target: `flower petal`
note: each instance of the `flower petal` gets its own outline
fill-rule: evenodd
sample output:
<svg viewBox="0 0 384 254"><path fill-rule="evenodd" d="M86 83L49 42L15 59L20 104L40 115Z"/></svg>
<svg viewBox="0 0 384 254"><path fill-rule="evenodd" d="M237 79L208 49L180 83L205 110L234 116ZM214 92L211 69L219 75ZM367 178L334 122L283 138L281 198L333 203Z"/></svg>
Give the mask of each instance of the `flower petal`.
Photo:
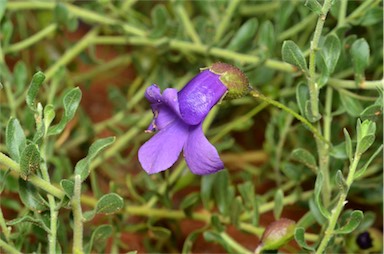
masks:
<svg viewBox="0 0 384 254"><path fill-rule="evenodd" d="M187 141L184 146L184 156L188 166L193 173L199 175L204 175L214 173L224 168L224 165L220 158L216 149L207 139L204 134L202 128L202 124L190 128L190 132Z"/></svg>
<svg viewBox="0 0 384 254"><path fill-rule="evenodd" d="M148 141L142 145L138 152L138 157L141 164L144 169L148 174L152 174L160 172L165 170L171 167L175 163L178 158L181 151L188 137L188 126L181 121L178 120L167 126L167 128L161 130L157 133Z"/></svg>
<svg viewBox="0 0 384 254"><path fill-rule="evenodd" d="M160 103L162 101L162 97L160 89L156 84L153 84L147 88L145 92L145 96L148 101L152 104L156 103Z"/></svg>
<svg viewBox="0 0 384 254"><path fill-rule="evenodd" d="M211 109L222 97L227 91L227 87L220 81L220 76L208 70L204 70L190 81L188 83L179 93L179 103L181 116L183 120L187 123L191 125L196 125L200 123L204 119Z"/></svg>

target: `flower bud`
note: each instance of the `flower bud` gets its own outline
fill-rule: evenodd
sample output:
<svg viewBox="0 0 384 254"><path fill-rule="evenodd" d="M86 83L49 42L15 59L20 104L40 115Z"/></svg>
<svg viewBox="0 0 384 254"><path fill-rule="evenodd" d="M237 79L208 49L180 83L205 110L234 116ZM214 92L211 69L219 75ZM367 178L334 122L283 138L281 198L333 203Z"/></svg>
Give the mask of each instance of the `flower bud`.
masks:
<svg viewBox="0 0 384 254"><path fill-rule="evenodd" d="M232 99L239 98L243 96L249 92L250 88L248 79L242 71L236 67L229 64L219 62L214 64L208 69L212 72L220 76L220 81L227 87L228 91L224 99Z"/></svg>
<svg viewBox="0 0 384 254"><path fill-rule="evenodd" d="M368 253L377 252L378 252L382 251L383 247L383 243L382 241L383 237L382 232L374 228L369 228L368 230L361 232L355 233L350 236L347 241L346 249L347 251L353 253L351 252L356 253L364 251Z"/></svg>
<svg viewBox="0 0 384 254"><path fill-rule="evenodd" d="M282 218L267 226L262 236L261 241L259 245L255 251L255 253L260 253L264 250L276 250L281 247L293 238L294 234L295 226L296 226L295 221L286 218Z"/></svg>

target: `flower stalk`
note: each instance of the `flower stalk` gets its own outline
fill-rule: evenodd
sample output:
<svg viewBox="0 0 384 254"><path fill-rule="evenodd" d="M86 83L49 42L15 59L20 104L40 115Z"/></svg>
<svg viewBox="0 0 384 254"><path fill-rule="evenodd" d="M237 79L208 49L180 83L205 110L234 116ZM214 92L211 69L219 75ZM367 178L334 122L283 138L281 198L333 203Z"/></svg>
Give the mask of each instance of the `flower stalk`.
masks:
<svg viewBox="0 0 384 254"><path fill-rule="evenodd" d="M331 213L331 217L329 218L328 225L325 231L324 236L321 241L316 251L316 254L320 254L325 252L327 245L331 238L334 234L334 230L339 217L346 203L346 200L349 189L352 184L357 167L361 157L361 154L356 152L353 160L351 165L350 166L348 174L346 181L346 190L341 192L337 203L335 207L336 208L333 208Z"/></svg>

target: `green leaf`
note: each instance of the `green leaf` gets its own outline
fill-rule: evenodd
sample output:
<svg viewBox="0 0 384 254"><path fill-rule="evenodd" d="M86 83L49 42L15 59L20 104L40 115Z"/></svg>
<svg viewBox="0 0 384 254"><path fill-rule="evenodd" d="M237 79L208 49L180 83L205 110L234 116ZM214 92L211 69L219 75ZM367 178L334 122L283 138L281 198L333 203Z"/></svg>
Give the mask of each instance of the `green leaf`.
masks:
<svg viewBox="0 0 384 254"><path fill-rule="evenodd" d="M334 158L341 159L347 159L348 157L347 153L346 152L346 142L341 142L340 144L332 146L330 151L330 155Z"/></svg>
<svg viewBox="0 0 384 254"><path fill-rule="evenodd" d="M322 172L318 172L317 178L316 179L314 192L315 196L315 203L318 208L320 212L325 218L329 218L330 217L330 213L329 212L323 205L321 201L321 197L322 189L324 178Z"/></svg>
<svg viewBox="0 0 384 254"><path fill-rule="evenodd" d="M89 167L90 164L93 159L104 149L115 141L115 137L110 137L106 138L100 139L96 141L90 146L87 156L78 162L75 167L75 174L77 174L81 176L81 181L84 181L88 176L90 172Z"/></svg>
<svg viewBox="0 0 384 254"><path fill-rule="evenodd" d="M284 206L283 199L284 201L284 194L282 190L280 189L278 189L275 194L274 197L274 207L273 212L275 220L281 219L280 218L281 214L283 210Z"/></svg>
<svg viewBox="0 0 384 254"><path fill-rule="evenodd" d="M275 49L276 42L275 31L274 27L271 21L267 20L262 23L258 32L258 43L262 49L269 52L269 55L272 55Z"/></svg>
<svg viewBox="0 0 384 254"><path fill-rule="evenodd" d="M212 213L211 220L211 224L212 226L216 231L221 232L225 231L225 227L222 223L219 217L220 216L214 213L213 215Z"/></svg>
<svg viewBox="0 0 384 254"><path fill-rule="evenodd" d="M383 149L383 145L381 145L372 155L360 170L355 173L354 178L355 179L356 179L362 176L365 172L374 159L381 151Z"/></svg>
<svg viewBox="0 0 384 254"><path fill-rule="evenodd" d="M6 10L6 5L8 0L4 0L0 1L0 21L1 21L3 17Z"/></svg>
<svg viewBox="0 0 384 254"><path fill-rule="evenodd" d="M35 111L36 109L36 97L41 86L45 79L45 75L41 72L40 71L36 73L35 73L30 84L28 91L27 90L26 102L29 107L32 111Z"/></svg>
<svg viewBox="0 0 384 254"><path fill-rule="evenodd" d="M308 120L313 123L317 121L321 118L321 115L319 114L316 116L315 117L312 113L310 100L306 101L305 108L305 115Z"/></svg>
<svg viewBox="0 0 384 254"><path fill-rule="evenodd" d="M321 15L322 13L322 7L320 3L316 0L306 0L305 5L307 7L312 11L318 15Z"/></svg>
<svg viewBox="0 0 384 254"><path fill-rule="evenodd" d="M219 233L212 231L205 231L203 234L204 239L208 242L213 242L221 244L226 250L229 250L229 247L227 243L221 236Z"/></svg>
<svg viewBox="0 0 384 254"><path fill-rule="evenodd" d="M183 246L181 253L192 253L192 250L193 244L196 240L199 235L204 232L205 232L205 229L203 227L202 229L198 229L190 233L189 234L184 241Z"/></svg>
<svg viewBox="0 0 384 254"><path fill-rule="evenodd" d="M291 159L299 162L303 164L314 171L318 170L317 169L316 160L314 156L308 151L306 149L300 148L296 148L298 149L293 150L290 156Z"/></svg>
<svg viewBox="0 0 384 254"><path fill-rule="evenodd" d="M305 240L305 229L301 227L297 227L295 230L294 237L299 246L305 250L311 251L315 251L315 249L307 244Z"/></svg>
<svg viewBox="0 0 384 254"><path fill-rule="evenodd" d="M124 205L124 201L122 197L115 193L110 193L101 197L98 201L95 208L95 212L98 214L110 214L118 212L122 209Z"/></svg>
<svg viewBox="0 0 384 254"><path fill-rule="evenodd" d="M365 80L364 72L369 63L370 50L367 41L363 38L356 40L352 45L350 51L352 58L355 74L357 85Z"/></svg>
<svg viewBox="0 0 384 254"><path fill-rule="evenodd" d="M2 47L6 48L9 44L10 41L12 37L13 31L13 25L11 21L9 20L5 20L2 25L1 27L2 35Z"/></svg>
<svg viewBox="0 0 384 254"><path fill-rule="evenodd" d="M216 203L220 212L224 215L228 215L230 203L231 203L233 197L230 189L229 176L227 171L221 171L217 173L216 172L217 177L216 181L213 187L214 189L214 195Z"/></svg>
<svg viewBox="0 0 384 254"><path fill-rule="evenodd" d="M373 143L375 139L376 125L376 123L368 120L364 120L362 124L358 119L356 128L357 136L357 142L356 151L359 155L360 154L364 153Z"/></svg>
<svg viewBox="0 0 384 254"><path fill-rule="evenodd" d="M162 227L157 227L151 226L149 229L151 233L156 239L165 240L169 239L172 234L172 233L169 229Z"/></svg>
<svg viewBox="0 0 384 254"><path fill-rule="evenodd" d="M337 62L339 58L341 50L341 43L338 37L334 34L329 34L325 39L323 46L321 50L321 55L323 58L329 72L329 75L333 73L337 64Z"/></svg>
<svg viewBox="0 0 384 254"><path fill-rule="evenodd" d="M351 163L353 159L353 152L352 141L350 136L347 130L347 129L344 128L343 130L345 138L346 146L346 153L350 161Z"/></svg>
<svg viewBox="0 0 384 254"><path fill-rule="evenodd" d="M306 73L308 72L307 65L306 61L302 52L299 47L295 44L295 42L288 40L289 41L284 41L282 48L282 57L285 62L289 63L298 67L302 72Z"/></svg>
<svg viewBox="0 0 384 254"><path fill-rule="evenodd" d="M302 116L306 117L305 110L306 104L308 100L309 102L309 93L308 86L303 82L301 82L297 85L296 90L296 96L297 104L299 108L300 112Z"/></svg>
<svg viewBox="0 0 384 254"><path fill-rule="evenodd" d="M357 153L362 154L368 150L374 142L375 140L375 136L373 135L366 135L368 136L364 136L357 144L356 151Z"/></svg>
<svg viewBox="0 0 384 254"><path fill-rule="evenodd" d="M232 38L228 45L227 49L235 51L238 51L245 48L254 38L257 31L258 26L258 22L256 18L253 18L249 19L240 27Z"/></svg>
<svg viewBox="0 0 384 254"><path fill-rule="evenodd" d="M30 174L32 174L37 170L40 168L40 153L36 145L34 144L30 144L25 147L25 148L21 154L20 163L21 177L26 180Z"/></svg>
<svg viewBox="0 0 384 254"><path fill-rule="evenodd" d="M69 13L67 8L63 3L57 2L54 9L54 18L56 22L60 25L66 26L67 23L69 18Z"/></svg>
<svg viewBox="0 0 384 254"><path fill-rule="evenodd" d="M152 38L158 38L164 35L168 29L169 14L166 8L163 4L157 4L153 9L152 7L151 16L151 17L153 28L150 34L151 39Z"/></svg>
<svg viewBox="0 0 384 254"><path fill-rule="evenodd" d="M364 137L372 135L375 135L376 129L376 123L368 120L366 120L361 123L360 118L359 120L358 118L356 127L357 137L357 142L360 142Z"/></svg>
<svg viewBox="0 0 384 254"><path fill-rule="evenodd" d="M246 207L251 208L252 206L252 202L254 202L255 198L255 194L254 185L249 181L243 183L238 185L238 189L242 197L244 203Z"/></svg>
<svg viewBox="0 0 384 254"><path fill-rule="evenodd" d="M72 180L64 179L60 181L60 185L64 191L66 195L68 198L72 198L72 197L74 193L74 181Z"/></svg>
<svg viewBox="0 0 384 254"><path fill-rule="evenodd" d="M14 76L14 80L17 90L16 88L16 92L17 94L24 90L25 87L27 82L27 69L26 64L22 61L18 61L15 66L13 72Z"/></svg>
<svg viewBox="0 0 384 254"><path fill-rule="evenodd" d="M352 232L358 227L362 220L363 220L364 216L363 212L358 210L356 210L351 213L349 218L347 224L343 226L335 231L335 234L348 234Z"/></svg>
<svg viewBox="0 0 384 254"><path fill-rule="evenodd" d="M231 224L237 227L239 226L240 216L243 210L243 206L242 202L241 197L238 196L232 200L232 202L230 206L230 213L229 213Z"/></svg>
<svg viewBox="0 0 384 254"><path fill-rule="evenodd" d="M19 179L19 195L22 202L28 209L35 211L39 213L48 209L46 202L41 196L36 189L32 184L20 178Z"/></svg>
<svg viewBox="0 0 384 254"><path fill-rule="evenodd" d="M341 92L339 93L341 101L341 102L343 106L349 115L354 116L352 117L357 117L362 113L363 109L363 108L360 102L347 94Z"/></svg>
<svg viewBox="0 0 384 254"><path fill-rule="evenodd" d="M317 80L318 87L321 88L325 86L329 78L330 74L330 72L329 67L328 67L325 59L321 53L321 51L316 53L319 57L316 58L316 65L319 70L319 76Z"/></svg>
<svg viewBox="0 0 384 254"><path fill-rule="evenodd" d="M64 108L64 115L60 122L56 125L49 128L48 131L48 135L56 135L62 132L69 121L73 118L78 107L81 99L82 94L80 89L77 87L72 89L66 93L63 100Z"/></svg>
<svg viewBox="0 0 384 254"><path fill-rule="evenodd" d="M191 193L185 197L184 198L181 202L180 205L180 209L184 210L189 208L195 205L199 201L200 195L198 192L194 192L192 193Z"/></svg>
<svg viewBox="0 0 384 254"><path fill-rule="evenodd" d="M30 223L41 228L46 232L49 233L51 232L49 228L47 227L42 219L35 218L29 215L26 215L9 221L7 223L6 222L7 226L14 226L20 223Z"/></svg>
<svg viewBox="0 0 384 254"><path fill-rule="evenodd" d="M366 108L361 112L360 117L362 121L367 120L374 121L376 122L382 119L383 111L382 105L374 104L372 105L371 105Z"/></svg>
<svg viewBox="0 0 384 254"><path fill-rule="evenodd" d="M315 220L316 220L318 224L322 225L326 223L327 223L328 219L325 217L324 217L315 201L315 200L314 196L313 198L310 198L308 203L310 212Z"/></svg>
<svg viewBox="0 0 384 254"><path fill-rule="evenodd" d="M5 139L7 150L11 158L17 162L21 161L20 160L21 153L24 149L26 144L26 138L22 128L18 120L18 119L12 117L12 118L9 119L6 129L6 141Z"/></svg>
<svg viewBox="0 0 384 254"><path fill-rule="evenodd" d="M359 22L361 26L364 26L371 27L376 24L381 22L382 24L383 20L383 11L382 6L378 6L376 7L372 7L366 11L365 11L363 15L364 15Z"/></svg>
<svg viewBox="0 0 384 254"><path fill-rule="evenodd" d="M106 240L112 235L113 231L113 227L110 225L100 225L94 230L93 231L91 238L89 242L85 247L85 253L91 253L94 245L99 247L102 246L104 247L106 243Z"/></svg>
<svg viewBox="0 0 384 254"><path fill-rule="evenodd" d="M338 170L336 173L336 182L339 189L344 193L346 193L348 190L348 186L341 170Z"/></svg>
<svg viewBox="0 0 384 254"><path fill-rule="evenodd" d="M44 122L45 130L48 130L49 127L55 117L55 115L54 106L51 104L49 104L44 107Z"/></svg>

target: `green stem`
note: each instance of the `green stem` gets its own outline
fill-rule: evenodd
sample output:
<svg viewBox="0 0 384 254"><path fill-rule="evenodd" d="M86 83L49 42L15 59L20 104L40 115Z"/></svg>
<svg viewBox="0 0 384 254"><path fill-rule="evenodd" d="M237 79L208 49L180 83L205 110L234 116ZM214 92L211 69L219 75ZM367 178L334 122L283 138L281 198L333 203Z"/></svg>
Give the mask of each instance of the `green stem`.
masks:
<svg viewBox="0 0 384 254"><path fill-rule="evenodd" d="M0 251L5 249L6 253L13 254L21 254L21 252L19 252L16 248L9 244L4 241L0 238Z"/></svg>
<svg viewBox="0 0 384 254"><path fill-rule="evenodd" d="M60 68L66 65L91 44L92 39L96 36L98 32L98 28L95 28L90 31L74 46L65 52L65 53L55 64L50 67L44 72L46 77L45 82L46 82L52 78Z"/></svg>
<svg viewBox="0 0 384 254"><path fill-rule="evenodd" d="M252 252L247 249L246 249L238 243L231 237L226 233L225 232L221 232L220 235L225 242L225 243L229 245L229 246L235 254L236 253L251 254Z"/></svg>
<svg viewBox="0 0 384 254"><path fill-rule="evenodd" d="M14 94L12 91L11 87L9 82L5 81L3 85L4 86L7 99L7 101L11 111L11 116L16 117L17 117L17 113L16 108L17 108L15 99Z"/></svg>
<svg viewBox="0 0 384 254"><path fill-rule="evenodd" d="M322 190L322 200L325 207L328 207L329 203L331 199L331 186L329 172L329 154L330 144L326 143L319 139L317 139L316 142L319 155L319 170L323 173L324 179ZM323 127L323 135L326 140L331 140L331 128L332 114L331 116L333 93L333 88L328 85L326 92L325 112L324 116ZM321 131L320 123L317 123L318 130Z"/></svg>
<svg viewBox="0 0 384 254"><path fill-rule="evenodd" d="M48 236L49 248L49 253L52 254L56 254L57 236L57 226L58 214L58 210L56 206L55 197L50 194L48 194L48 201L50 209L50 232Z"/></svg>
<svg viewBox="0 0 384 254"><path fill-rule="evenodd" d="M317 129L317 128L313 126L310 122L300 115L284 105L279 102L265 96L258 92L259 91L251 90L250 95L257 99L260 99L281 109L285 111L293 116L298 120L308 127L309 130L313 133L315 137L322 141L326 143L329 143L329 141L325 139Z"/></svg>
<svg viewBox="0 0 384 254"><path fill-rule="evenodd" d="M19 42L11 45L4 49L4 53L11 53L20 51L27 48L34 44L35 44L44 38L49 35L57 29L57 24L53 23L41 30L35 34L22 41Z"/></svg>
<svg viewBox="0 0 384 254"><path fill-rule="evenodd" d="M99 36L93 40L93 43L98 44L126 45L151 46L156 47L163 44L167 44L172 50L184 51L224 58L225 59L238 62L242 64L261 64L263 60L259 57L252 55L235 52L230 50L224 49L217 47L210 47L206 45L199 45L192 42L188 42L180 40L164 38L156 40L147 38L139 37L112 36L111 36ZM294 73L297 72L296 68L289 64L284 62L271 59L268 59L263 62L263 65L269 68L290 73Z"/></svg>
<svg viewBox="0 0 384 254"><path fill-rule="evenodd" d="M311 42L310 50L309 63L309 83L310 105L311 111L314 118L320 118L319 113L319 89L318 85L316 81L316 53L318 49L318 45L325 21L329 10L332 4L332 0L325 0L321 12L323 13L319 17L317 23L314 34L313 39Z"/></svg>
<svg viewBox="0 0 384 254"><path fill-rule="evenodd" d="M329 242L331 238L334 234L334 230L339 217L346 203L346 198L350 187L354 179L354 175L358 165L358 163L361 157L361 154L355 153L355 155L349 170L346 182L347 189L343 192L340 195L337 203L335 208L333 209L332 210L331 217L329 218L329 222L324 234L324 236L321 241L316 251L316 254L324 253Z"/></svg>
<svg viewBox="0 0 384 254"><path fill-rule="evenodd" d="M79 254L84 253L83 250L83 220L80 195L81 197L81 179L80 175L75 175L74 192L74 194L71 200L71 204L73 213L74 224L73 235L73 253L75 254Z"/></svg>
<svg viewBox="0 0 384 254"><path fill-rule="evenodd" d="M58 188L46 181L35 175L30 175L27 180L35 186L58 198L59 199L63 199L65 195L65 194L62 190ZM1 167L1 170L6 170L9 168L14 172L15 172L16 176L18 177L21 173L19 164L14 161L4 154L0 152L0 164L1 164L7 167L5 168Z"/></svg>
<svg viewBox="0 0 384 254"><path fill-rule="evenodd" d="M340 0L340 6L338 16L338 22L337 27L342 27L345 23L346 16L347 10L348 0Z"/></svg>
<svg viewBox="0 0 384 254"><path fill-rule="evenodd" d="M282 32L280 34L278 37L278 41L282 41L287 38L293 38L291 37L304 29L305 29L315 20L317 16L316 13L312 13L298 23L297 24Z"/></svg>
<svg viewBox="0 0 384 254"><path fill-rule="evenodd" d="M380 0L364 0L361 5L357 8L347 17L346 16L345 22L348 23L361 16L365 12L367 8L372 8L377 5L381 2L383 2Z"/></svg>
<svg viewBox="0 0 384 254"><path fill-rule="evenodd" d="M5 238L7 242L13 245L13 243L10 237L11 232L10 231L10 230L6 225L5 219L3 215L1 207L0 208L0 226L4 235Z"/></svg>
<svg viewBox="0 0 384 254"><path fill-rule="evenodd" d="M241 0L233 0L228 2L228 6L224 15L223 16L223 21L222 19L219 23L219 27L217 28L213 42L216 44L221 40L229 25L232 17Z"/></svg>
<svg viewBox="0 0 384 254"><path fill-rule="evenodd" d="M356 82L353 80L344 80L333 78L329 78L328 83L330 85L335 87L339 87L349 89L358 89L375 90L378 88L384 88L384 79L378 80L369 81L365 81L363 80L361 84L356 85Z"/></svg>
<svg viewBox="0 0 384 254"><path fill-rule="evenodd" d="M48 202L50 210L50 233L48 233L48 243L49 253L52 254L56 254L57 236L57 229L58 211L55 200L54 196L50 194L47 195L48 199ZM44 136L43 143L41 147L41 155L42 159L41 168L41 173L43 178L46 182L50 183L50 178L47 165L47 144L48 140L47 136ZM49 127L48 125L47 128Z"/></svg>
<svg viewBox="0 0 384 254"><path fill-rule="evenodd" d="M87 10L72 4L68 3L64 3L69 12L74 15L84 20L94 22L99 24L108 25L116 25L122 27L125 32L129 33L134 35L145 36L145 32L141 29L134 27L116 19L110 18L106 15L99 14L92 11ZM8 10L28 10L33 9L48 10L52 10L56 7L55 3L49 2L42 2L36 1L32 2L26 1L19 1L17 2L8 2L6 6Z"/></svg>
<svg viewBox="0 0 384 254"><path fill-rule="evenodd" d="M281 5L281 2L279 1L263 2L260 1L256 4L258 5L250 4L242 4L239 8L239 14L243 16L252 16L252 17L260 14L264 14L267 12L276 11L276 9L279 9Z"/></svg>
<svg viewBox="0 0 384 254"><path fill-rule="evenodd" d="M176 5L176 11L181 20L186 32L191 38L194 43L198 44L202 44L201 41L201 40L194 27L182 3Z"/></svg>

